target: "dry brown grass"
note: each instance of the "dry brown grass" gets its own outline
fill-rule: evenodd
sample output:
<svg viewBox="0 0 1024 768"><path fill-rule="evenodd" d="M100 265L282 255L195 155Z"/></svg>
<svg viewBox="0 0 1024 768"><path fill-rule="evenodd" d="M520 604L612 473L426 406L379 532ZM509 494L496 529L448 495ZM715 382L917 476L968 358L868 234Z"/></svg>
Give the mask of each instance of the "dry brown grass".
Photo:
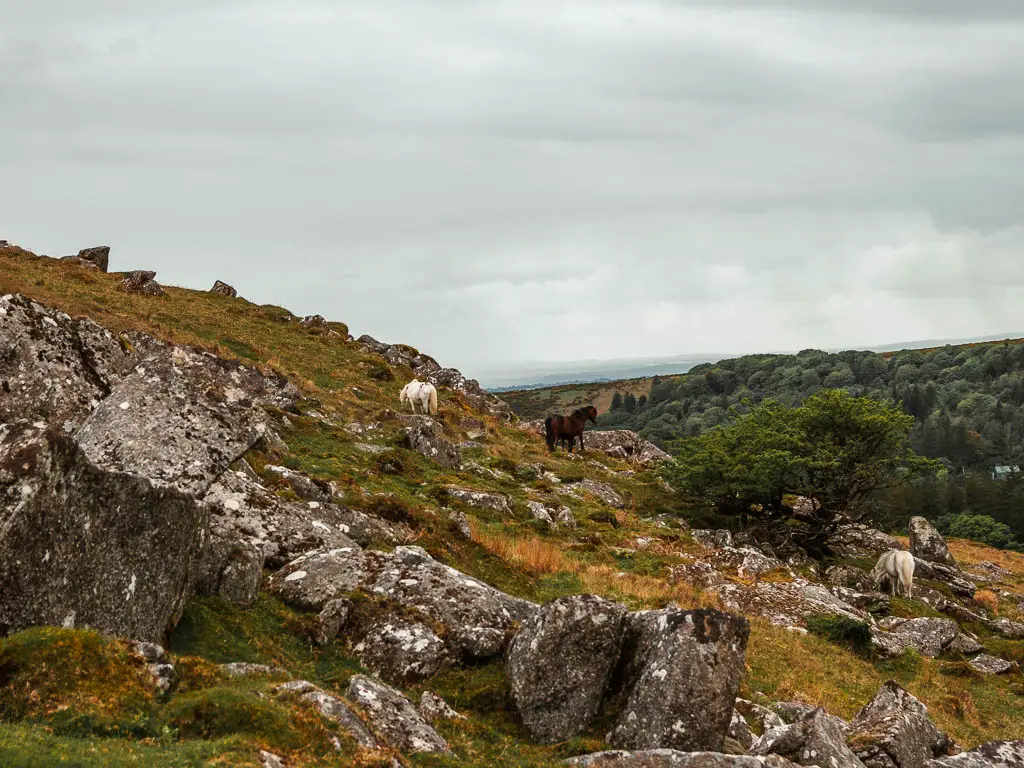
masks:
<svg viewBox="0 0 1024 768"><path fill-rule="evenodd" d="M999 606L998 597L992 590L978 590L973 597L974 601L978 603L988 610L992 615L997 615Z"/></svg>
<svg viewBox="0 0 1024 768"><path fill-rule="evenodd" d="M485 528L475 521L469 521L474 541L509 564L526 570L535 575L569 574L578 578L582 587L590 593L623 600L643 607L662 606L672 601L684 607L718 607L715 596L702 592L687 582L672 584L668 580L653 576L619 571L609 566L584 563L565 553L563 545L530 535L513 535Z"/></svg>

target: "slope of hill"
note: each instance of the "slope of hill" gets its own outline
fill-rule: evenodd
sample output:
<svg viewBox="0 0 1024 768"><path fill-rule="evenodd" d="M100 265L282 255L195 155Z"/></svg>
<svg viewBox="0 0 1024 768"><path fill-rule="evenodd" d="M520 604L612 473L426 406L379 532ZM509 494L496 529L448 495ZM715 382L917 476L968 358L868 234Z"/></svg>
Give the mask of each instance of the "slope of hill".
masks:
<svg viewBox="0 0 1024 768"><path fill-rule="evenodd" d="M162 297L124 292L121 276L8 248L0 248L0 370L4 381L0 433L0 572L58 531L53 522L75 506L75 478L44 475L63 461L87 461L90 474L149 493L151 476L169 484L153 498L209 514L210 550L188 556L225 558L214 580L199 578L159 649L139 648L77 625L21 629L0 641L0 765L30 765L545 766L606 748L605 736L636 701L616 696L609 678L616 664L626 690L645 657L627 643L598 646L595 631L537 622L541 603L571 595L598 594L630 609L727 607L750 616L750 637L742 664L725 666L745 699L757 702L804 701L851 719L890 678L924 701L937 725L966 747L997 738L1024 738L1024 682L1015 666L1000 676L976 671L966 660L982 650L1013 663L1024 658L1018 603L1024 600L1024 556L955 540L950 547L966 574L923 570L914 599L875 596L858 608L851 588L827 585L826 566L856 575L878 554L869 540L826 563L784 562L722 534L689 533L684 510L651 469L595 453L583 458L547 452L540 438L512 423L447 368L436 419L396 414L398 388L428 360L415 350L350 340L343 324L296 318L285 310L214 293L166 287ZM208 412L223 431L237 419L265 418L228 470L196 429L180 432L202 449L188 455L188 494L175 471L177 443L153 441L180 418L203 419ZM432 718L437 730L409 736L414 710L398 726L364 689L374 675L394 682L396 711L426 692L440 695L467 719ZM241 363L266 374L267 402L235 391L244 384L179 382L180 371L209 365L215 377ZM537 711L569 706L580 690L590 693L565 738L542 738ZM25 505L53 481L64 506L45 507L30 539L12 540ZM509 640L524 632L561 631L549 658L507 657ZM90 587L126 601L151 586L145 572L122 574L115 568ZM892 651L892 642L916 648L907 619L921 619L949 634L926 653ZM126 492L116 510L97 502L84 529L146 512ZM61 449L49 465L13 450L44 428ZM85 330L124 353L131 367L116 371L83 347ZM62 548L33 578L59 580L59 564L83 557L75 546ZM114 333L76 325L78 342L59 354L54 339L84 316ZM159 382L164 361L174 386L197 386L195 400L166 398ZM80 383L39 373L52 367L85 365ZM548 679L571 681L553 698L527 689ZM64 606L79 593L55 587L37 600ZM849 639L869 630L891 649L886 654ZM163 344L199 346L232 363L218 362ZM712 615L667 611L683 628ZM863 728L852 746L873 749L878 733ZM31 411L55 393L65 413ZM127 546L129 527L101 539L108 546ZM451 752L422 752L440 734ZM660 672L647 685L686 684ZM18 337L15 318L37 318ZM725 684L707 687L713 697L727 696ZM79 541L80 526L67 528L68 541ZM643 623L645 614L628 613L623 621ZM603 673L588 666L595 658L608 663ZM732 750L753 745L739 733ZM26 362L26 344L41 353Z"/></svg>

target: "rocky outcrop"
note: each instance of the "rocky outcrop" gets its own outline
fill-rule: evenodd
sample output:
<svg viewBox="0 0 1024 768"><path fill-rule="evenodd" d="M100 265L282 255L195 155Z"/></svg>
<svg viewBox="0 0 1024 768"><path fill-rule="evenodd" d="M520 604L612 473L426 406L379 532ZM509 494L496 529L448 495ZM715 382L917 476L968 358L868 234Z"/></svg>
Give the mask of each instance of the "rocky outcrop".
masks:
<svg viewBox="0 0 1024 768"><path fill-rule="evenodd" d="M374 679L361 675L355 675L349 680L346 697L362 710L375 731L383 737L390 746L408 753L446 753L450 751L446 742L424 719L418 710L396 690Z"/></svg>
<svg viewBox="0 0 1024 768"><path fill-rule="evenodd" d="M287 697L294 696L301 702L313 708L347 734L363 749L380 749L384 745L367 727L348 702L321 689L309 681L297 680L279 685L275 689L278 696Z"/></svg>
<svg viewBox="0 0 1024 768"><path fill-rule="evenodd" d="M841 600L823 586L803 579L796 579L788 582L775 582L763 581L751 584L728 582L718 587L717 591L725 607L730 610L749 615L763 616L776 625L790 627L803 627L807 616L818 614L838 615L861 621L870 621L867 613Z"/></svg>
<svg viewBox="0 0 1024 768"><path fill-rule="evenodd" d="M1024 740L1016 741L997 741L983 744L970 751L951 756L939 758L926 763L926 768L1021 768L1024 764Z"/></svg>
<svg viewBox="0 0 1024 768"><path fill-rule="evenodd" d="M442 368L433 358L405 345L381 343L369 335L362 335L357 341L365 352L376 354L393 366L405 366L411 369L416 378L432 383L439 389L443 387L461 394L473 408L501 418L509 418L512 412L507 403L483 389L476 380L468 379L455 368Z"/></svg>
<svg viewBox="0 0 1024 768"><path fill-rule="evenodd" d="M126 273L119 287L123 291L128 293L152 296L163 296L165 293L162 286L155 280L156 272L145 270L134 270Z"/></svg>
<svg viewBox="0 0 1024 768"><path fill-rule="evenodd" d="M262 471L279 480L294 492L298 497L307 501L324 502L329 502L333 499L330 487L325 481L314 479L303 473L278 465L266 465Z"/></svg>
<svg viewBox="0 0 1024 768"><path fill-rule="evenodd" d="M622 497L613 487L606 483L596 481L590 478L585 478L581 482L571 484L572 489L578 489L590 494L598 499L605 504L616 509L622 509L626 506Z"/></svg>
<svg viewBox="0 0 1024 768"><path fill-rule="evenodd" d="M751 753L755 755L776 754L798 764L808 766L822 766L826 768L864 768L863 763L847 745L844 733L836 719L831 717L819 707L792 724L767 731L752 747Z"/></svg>
<svg viewBox="0 0 1024 768"><path fill-rule="evenodd" d="M588 450L593 449L607 454L615 458L621 458L643 466L648 466L673 459L670 455L631 430L595 430L586 432L585 440ZM543 421L539 432L543 433Z"/></svg>
<svg viewBox="0 0 1024 768"><path fill-rule="evenodd" d="M766 707L745 699L737 698L735 704L735 708L748 722L756 725L758 730L762 733L771 729L785 726L785 722L777 713Z"/></svg>
<svg viewBox="0 0 1024 768"><path fill-rule="evenodd" d="M570 507L556 504L546 504L536 501L527 501L527 507L532 517L553 529L557 529L561 527L572 528L577 524Z"/></svg>
<svg viewBox="0 0 1024 768"><path fill-rule="evenodd" d="M909 521L910 547L911 553L918 559L946 566L955 569L959 567L950 552L943 537L928 520L922 517L916 516Z"/></svg>
<svg viewBox="0 0 1024 768"><path fill-rule="evenodd" d="M627 749L648 749L661 748L720 751L730 724L740 680L744 670L749 624L745 618L710 610L687 611L667 609L660 611L641 612L630 617L627 632L627 646L633 654L626 658L622 678L628 695L608 741L615 747Z"/></svg>
<svg viewBox="0 0 1024 768"><path fill-rule="evenodd" d="M542 743L561 742L585 731L597 714L608 683L619 656L626 609L619 604L593 595L582 595L557 599L542 606L515 636L508 653L507 676L511 698L524 724L534 739Z"/></svg>
<svg viewBox="0 0 1024 768"><path fill-rule="evenodd" d="M440 696L429 691L424 691L420 698L419 709L420 713L428 723L435 725L441 722L450 721L466 720L467 718L455 710Z"/></svg>
<svg viewBox="0 0 1024 768"><path fill-rule="evenodd" d="M961 634L959 625L950 619L938 618L921 618L909 619L889 618L880 622L878 627L872 627L872 643L882 656L899 656L905 649L912 648L924 656L935 658L943 654Z"/></svg>
<svg viewBox="0 0 1024 768"><path fill-rule="evenodd" d="M208 549L209 510L200 500L214 479L260 439L266 430L261 404L291 401L294 390L282 381L202 352L166 346L138 334L133 342L121 343L94 324L76 322L16 296L3 300L3 338L19 342L28 337L30 352L54 365L32 365L16 355L5 360L17 360L16 396L2 401L19 405L33 423L6 424L0 437L5 524L0 535L0 622L8 631L39 623L91 627L122 636L157 641L176 620L193 588L199 564ZM251 553L236 554L239 574L228 574L229 592L248 589L253 573ZM48 377L62 374L67 390L54 396ZM131 349L130 362L142 361L127 371L124 348Z"/></svg>
<svg viewBox="0 0 1024 768"><path fill-rule="evenodd" d="M856 566L847 564L840 564L827 569L825 573L825 579L830 585L847 588L859 592L865 592L871 590L873 586L869 574L864 570Z"/></svg>
<svg viewBox="0 0 1024 768"><path fill-rule="evenodd" d="M33 422L40 421L69 433L76 432L85 419L110 392L115 383L130 371L137 361L110 332L88 319L72 320L67 314L48 308L21 295L0 296L0 423L23 419Z"/></svg>
<svg viewBox="0 0 1024 768"><path fill-rule="evenodd" d="M434 419L427 416L406 417L413 422L406 427L404 440L406 447L419 453L443 467L456 469L461 467L462 462L460 449L443 435L443 426Z"/></svg>
<svg viewBox="0 0 1024 768"><path fill-rule="evenodd" d="M209 292L222 295L231 298L236 298L238 294L235 288L228 284L220 280L216 280Z"/></svg>
<svg viewBox="0 0 1024 768"><path fill-rule="evenodd" d="M893 681L888 681L852 721L847 740L852 750L868 768L923 768L928 760L948 754L952 746L951 740L937 728L928 715L925 705Z"/></svg>
<svg viewBox="0 0 1024 768"><path fill-rule="evenodd" d="M915 580L922 579L937 581L947 586L957 594L968 598L972 597L976 589L975 585L962 574L958 568L919 559L915 557L915 567L914 576Z"/></svg>
<svg viewBox="0 0 1024 768"><path fill-rule="evenodd" d="M631 751L617 750L590 754L566 760L564 764L573 768L790 768L793 764L783 758L773 755L762 757L726 754L714 752L689 752L667 749Z"/></svg>
<svg viewBox="0 0 1024 768"><path fill-rule="evenodd" d="M453 658L469 660L491 658L505 651L514 624L529 617L537 609L534 604L507 595L454 569L437 562L419 547L398 547L392 554L349 547L310 553L294 560L270 579L269 588L278 597L302 609L320 611L329 601L355 593L384 599L405 616L420 614L426 623L433 623L442 628L445 646ZM385 604L381 617L390 615ZM357 644L361 638L352 638Z"/></svg>

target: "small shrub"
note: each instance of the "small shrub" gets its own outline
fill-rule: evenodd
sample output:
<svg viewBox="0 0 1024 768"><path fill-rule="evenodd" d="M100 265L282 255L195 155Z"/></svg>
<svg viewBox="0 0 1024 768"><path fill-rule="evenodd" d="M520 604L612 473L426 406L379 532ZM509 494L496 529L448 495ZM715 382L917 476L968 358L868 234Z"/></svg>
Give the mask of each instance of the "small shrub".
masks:
<svg viewBox="0 0 1024 768"><path fill-rule="evenodd" d="M862 656L870 656L872 649L870 627L866 622L842 616L824 614L807 617L806 623L809 631L825 638L834 643L847 647Z"/></svg>
<svg viewBox="0 0 1024 768"><path fill-rule="evenodd" d="M408 505L396 496L389 494L379 494L370 497L366 503L366 511L376 516L391 522L413 524L417 522Z"/></svg>

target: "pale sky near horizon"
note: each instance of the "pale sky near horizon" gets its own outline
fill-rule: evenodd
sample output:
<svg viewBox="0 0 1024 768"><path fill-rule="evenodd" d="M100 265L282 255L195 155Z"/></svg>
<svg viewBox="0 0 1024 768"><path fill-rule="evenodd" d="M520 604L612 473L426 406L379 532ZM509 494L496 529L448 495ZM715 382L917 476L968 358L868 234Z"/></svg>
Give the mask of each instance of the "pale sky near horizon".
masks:
<svg viewBox="0 0 1024 768"><path fill-rule="evenodd" d="M294 0L288 4L266 0L0 0L0 236L41 253L62 255L96 243L112 245L112 269L154 268L163 282L202 289L224 279L250 299L347 322L354 333L409 343L468 373L529 361L640 357L695 352L864 346L902 340L1024 333L1024 6L1020 0L489 0Z"/></svg>

